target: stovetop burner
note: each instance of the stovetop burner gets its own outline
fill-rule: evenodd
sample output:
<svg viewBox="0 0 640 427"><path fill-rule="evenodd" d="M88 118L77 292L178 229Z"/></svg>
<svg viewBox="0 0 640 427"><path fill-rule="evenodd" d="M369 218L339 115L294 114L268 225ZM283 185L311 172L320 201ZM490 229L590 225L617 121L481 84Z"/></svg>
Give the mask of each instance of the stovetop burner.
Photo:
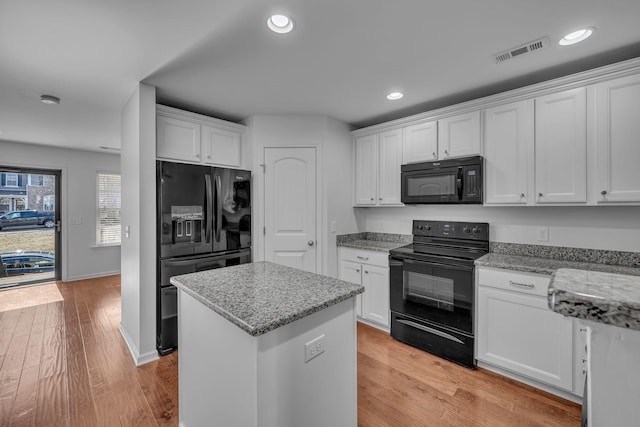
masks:
<svg viewBox="0 0 640 427"><path fill-rule="evenodd" d="M418 256L422 254L462 259L474 260L489 252L489 224L485 223L450 222L413 220L413 243L394 250L390 253Z"/></svg>

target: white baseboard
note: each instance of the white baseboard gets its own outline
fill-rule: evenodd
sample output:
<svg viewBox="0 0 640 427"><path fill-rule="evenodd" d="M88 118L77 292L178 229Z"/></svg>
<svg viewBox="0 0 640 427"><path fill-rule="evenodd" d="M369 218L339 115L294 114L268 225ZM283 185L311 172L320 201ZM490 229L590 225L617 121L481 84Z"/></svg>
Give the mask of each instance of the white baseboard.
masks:
<svg viewBox="0 0 640 427"><path fill-rule="evenodd" d="M134 342L126 331L121 324L119 329L124 340L128 348L136 366L140 366L145 364L159 359L158 353L155 350L141 355L137 347Z"/></svg>
<svg viewBox="0 0 640 427"><path fill-rule="evenodd" d="M103 277L120 274L122 272L119 270L116 271L106 272L93 273L84 275L68 276L66 278L62 278L64 282L68 282L80 280L90 279L94 278Z"/></svg>

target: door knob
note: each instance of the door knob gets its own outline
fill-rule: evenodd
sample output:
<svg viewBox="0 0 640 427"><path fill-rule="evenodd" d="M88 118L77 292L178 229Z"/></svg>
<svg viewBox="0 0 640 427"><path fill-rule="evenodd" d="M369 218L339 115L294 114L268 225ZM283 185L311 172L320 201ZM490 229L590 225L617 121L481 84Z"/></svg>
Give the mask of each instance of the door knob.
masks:
<svg viewBox="0 0 640 427"><path fill-rule="evenodd" d="M313 246L314 245L314 241L313 240L310 240L306 243L310 246Z"/></svg>

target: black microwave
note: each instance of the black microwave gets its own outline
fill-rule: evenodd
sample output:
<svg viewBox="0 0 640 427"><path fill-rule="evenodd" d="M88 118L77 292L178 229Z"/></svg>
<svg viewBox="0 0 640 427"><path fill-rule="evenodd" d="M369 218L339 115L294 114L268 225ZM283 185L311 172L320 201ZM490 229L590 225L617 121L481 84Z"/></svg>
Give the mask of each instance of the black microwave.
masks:
<svg viewBox="0 0 640 427"><path fill-rule="evenodd" d="M470 157L401 165L401 201L406 204L482 204L483 198L483 178L482 174L483 160L481 156Z"/></svg>

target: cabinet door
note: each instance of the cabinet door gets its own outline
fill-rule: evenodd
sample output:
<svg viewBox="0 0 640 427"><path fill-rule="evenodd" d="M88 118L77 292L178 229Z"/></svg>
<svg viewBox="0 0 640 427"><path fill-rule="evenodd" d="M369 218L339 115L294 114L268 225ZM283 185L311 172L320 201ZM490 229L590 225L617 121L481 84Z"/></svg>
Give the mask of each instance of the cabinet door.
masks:
<svg viewBox="0 0 640 427"><path fill-rule="evenodd" d="M595 200L599 203L618 202L640 202L640 168L637 163L640 158L640 144L638 139L640 134L640 76L636 75L598 84L596 88L597 129L596 134L596 142L597 148L596 155L597 187L593 190L597 192Z"/></svg>
<svg viewBox="0 0 640 427"><path fill-rule="evenodd" d="M403 164L423 162L433 160L437 160L438 156L437 125L437 121L428 122L406 127L403 131Z"/></svg>
<svg viewBox="0 0 640 427"><path fill-rule="evenodd" d="M478 359L557 387L570 391L573 387L573 347L572 320L549 310L545 297L517 293L489 287L479 286L478 291Z"/></svg>
<svg viewBox="0 0 640 427"><path fill-rule="evenodd" d="M339 279L352 283L360 285L362 284L362 268L361 264L352 262L350 261L340 260ZM362 318L362 293L356 297L356 314Z"/></svg>
<svg viewBox="0 0 640 427"><path fill-rule="evenodd" d="M526 100L489 109L484 112L484 151L485 165L484 172L486 181L485 190L485 204L527 204L531 196L529 186L533 177L534 135L533 119L534 117L533 100Z"/></svg>
<svg viewBox="0 0 640 427"><path fill-rule="evenodd" d="M536 202L540 204L553 203L586 203L586 91L584 87L536 98L535 103L535 180Z"/></svg>
<svg viewBox="0 0 640 427"><path fill-rule="evenodd" d="M377 181L378 161L377 157L378 135L371 135L355 139L355 205L368 206L376 205Z"/></svg>
<svg viewBox="0 0 640 427"><path fill-rule="evenodd" d="M190 162L200 162L201 152L200 125L196 123L158 115L157 118L157 130L156 141L157 157L169 159L182 160Z"/></svg>
<svg viewBox="0 0 640 427"><path fill-rule="evenodd" d="M379 134L379 148L378 203L380 205L401 205L401 174L402 152L402 130L395 130Z"/></svg>
<svg viewBox="0 0 640 427"><path fill-rule="evenodd" d="M384 268L368 265L362 265L362 283L366 290L363 295L362 314L364 318L377 323L386 327L389 327L389 272L388 268Z"/></svg>
<svg viewBox="0 0 640 427"><path fill-rule="evenodd" d="M208 164L212 164L224 166L236 167L240 167L241 161L240 143L241 139L239 133L202 125L201 135L203 155L203 161Z"/></svg>
<svg viewBox="0 0 640 427"><path fill-rule="evenodd" d="M451 157L460 157L480 154L481 143L480 142L481 135L480 128L480 112L479 111L442 119L439 122L438 142L439 154L439 158L444 159Z"/></svg>

